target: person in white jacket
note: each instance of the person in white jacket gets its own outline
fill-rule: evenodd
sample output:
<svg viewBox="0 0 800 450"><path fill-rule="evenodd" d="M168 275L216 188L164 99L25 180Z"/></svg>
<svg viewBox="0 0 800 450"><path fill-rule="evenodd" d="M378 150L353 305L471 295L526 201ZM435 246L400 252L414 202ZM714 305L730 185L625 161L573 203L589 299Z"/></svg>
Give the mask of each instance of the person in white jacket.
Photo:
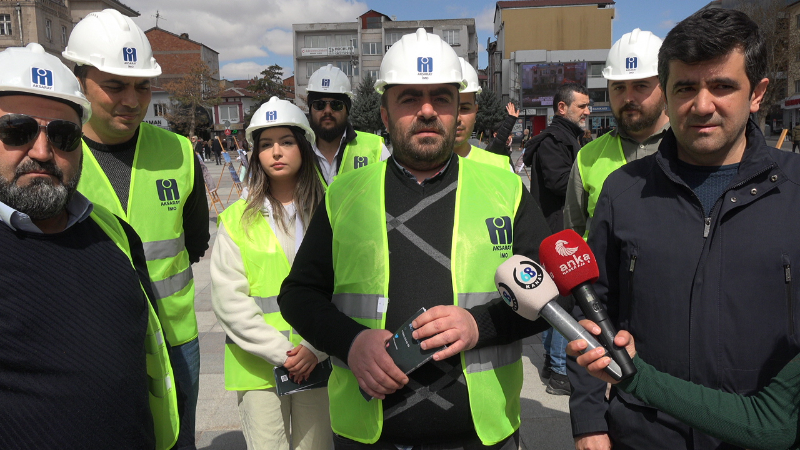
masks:
<svg viewBox="0 0 800 450"><path fill-rule="evenodd" d="M288 273L307 226L325 191L315 172L313 148L314 134L303 112L290 102L273 97L254 114L245 134L253 149L250 159L247 187L241 198L219 215L217 238L211 258L212 304L220 324L227 334L225 353L225 389L238 391L238 408L248 449L317 450L333 448L326 389L312 389L284 396L277 395L273 367L284 366L296 382L306 380L318 362L329 357L301 339L282 318L276 302L281 283Z"/></svg>

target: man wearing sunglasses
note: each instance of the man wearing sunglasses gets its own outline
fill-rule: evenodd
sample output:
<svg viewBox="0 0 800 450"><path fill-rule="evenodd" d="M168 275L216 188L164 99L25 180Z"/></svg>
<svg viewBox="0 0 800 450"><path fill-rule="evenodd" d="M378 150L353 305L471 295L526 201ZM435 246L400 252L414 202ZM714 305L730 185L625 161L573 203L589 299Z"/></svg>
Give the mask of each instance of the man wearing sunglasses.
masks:
<svg viewBox="0 0 800 450"><path fill-rule="evenodd" d="M189 140L168 131L142 122L151 101L150 79L161 74L161 68L153 57L150 44L142 30L129 18L113 9L89 14L74 27L62 56L77 63L74 70L95 113L84 128L83 165L84 176L78 188L84 195L126 220L142 238L147 258L147 264L166 337L170 345L177 387L184 402L181 409L181 432L176 449L194 448L194 422L199 383L199 351L197 322L194 307L194 284L191 265L200 259L208 247L208 212L202 172Z"/></svg>
<svg viewBox="0 0 800 450"><path fill-rule="evenodd" d="M92 115L90 104L81 92L78 81L65 65L34 42L23 48L10 48L0 53L0 169L0 272L3 278L0 299L0 448L171 448L178 435L177 405L169 358L155 310L148 299L152 298L142 242L131 227L102 207L94 204L76 190L81 176L81 127Z"/></svg>
<svg viewBox="0 0 800 450"><path fill-rule="evenodd" d="M318 158L318 168L320 179L326 187L338 173L344 173L388 158L390 153L383 143L383 138L373 134L354 130L348 119L352 104L351 84L346 74L338 68L330 64L314 72L309 79L307 93L310 115L310 124L316 136L314 150Z"/></svg>

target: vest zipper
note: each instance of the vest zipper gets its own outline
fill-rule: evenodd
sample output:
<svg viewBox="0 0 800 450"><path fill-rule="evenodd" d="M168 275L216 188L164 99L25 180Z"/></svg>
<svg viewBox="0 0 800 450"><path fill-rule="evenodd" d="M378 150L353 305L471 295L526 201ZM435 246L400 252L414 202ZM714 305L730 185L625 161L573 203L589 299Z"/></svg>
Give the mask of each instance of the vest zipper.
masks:
<svg viewBox="0 0 800 450"><path fill-rule="evenodd" d="M704 221L705 223L703 237L706 238L707 238L710 232L711 221L711 217L706 217Z"/></svg>
<svg viewBox="0 0 800 450"><path fill-rule="evenodd" d="M633 278L635 269L635 265L637 260L637 255L633 254L631 257L629 268L629 279L628 283L629 297L629 302L633 303Z"/></svg>

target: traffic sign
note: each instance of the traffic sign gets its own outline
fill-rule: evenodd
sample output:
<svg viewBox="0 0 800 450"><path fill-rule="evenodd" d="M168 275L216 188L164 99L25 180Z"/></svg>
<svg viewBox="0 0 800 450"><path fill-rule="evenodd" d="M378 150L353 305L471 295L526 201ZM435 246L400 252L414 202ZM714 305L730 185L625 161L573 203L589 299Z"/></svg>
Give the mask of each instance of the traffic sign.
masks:
<svg viewBox="0 0 800 450"><path fill-rule="evenodd" d="M231 135L231 131L230 129L226 129L225 131L224 129L224 133L226 136L230 136Z"/></svg>

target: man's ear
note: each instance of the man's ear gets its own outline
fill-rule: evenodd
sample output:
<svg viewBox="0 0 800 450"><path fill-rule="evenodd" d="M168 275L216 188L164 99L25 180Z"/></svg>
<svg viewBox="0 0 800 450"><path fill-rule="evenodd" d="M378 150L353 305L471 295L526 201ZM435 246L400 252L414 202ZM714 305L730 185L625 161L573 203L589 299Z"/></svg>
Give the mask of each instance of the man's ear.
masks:
<svg viewBox="0 0 800 450"><path fill-rule="evenodd" d="M568 109L568 104L567 106L563 101L558 103L557 108L557 113L562 116L566 115L566 113Z"/></svg>
<svg viewBox="0 0 800 450"><path fill-rule="evenodd" d="M388 110L382 106L380 108L381 119L383 123L386 130L390 132L389 123L389 119Z"/></svg>

